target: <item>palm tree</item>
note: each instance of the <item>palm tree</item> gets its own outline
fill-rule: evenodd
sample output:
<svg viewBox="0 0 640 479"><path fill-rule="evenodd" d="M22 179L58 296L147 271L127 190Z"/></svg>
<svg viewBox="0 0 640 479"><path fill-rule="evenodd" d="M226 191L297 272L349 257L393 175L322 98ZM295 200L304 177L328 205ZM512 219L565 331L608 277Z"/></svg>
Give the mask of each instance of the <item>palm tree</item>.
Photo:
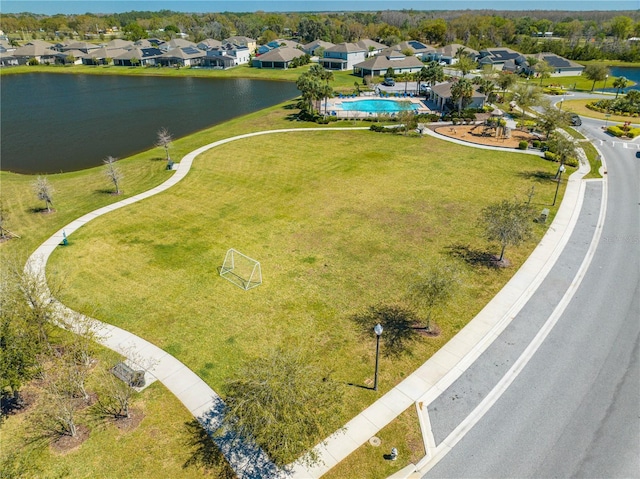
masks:
<svg viewBox="0 0 640 479"><path fill-rule="evenodd" d="M540 77L540 86L542 86L542 82L544 78L549 78L554 70L554 68L547 62L543 60L535 63L534 69Z"/></svg>
<svg viewBox="0 0 640 479"><path fill-rule="evenodd" d="M474 89L472 83L468 79L462 78L451 87L451 98L453 102L458 104L458 113L462 112L463 104L469 103L467 102L473 97Z"/></svg>
<svg viewBox="0 0 640 479"><path fill-rule="evenodd" d="M443 67L436 62L431 62L426 69L427 71L425 81L427 81L432 87L436 82L444 80L444 72Z"/></svg>
<svg viewBox="0 0 640 479"><path fill-rule="evenodd" d="M420 86L421 88L421 84L424 80L426 82L428 78L428 69L424 66L423 66L416 76L417 82L417 89L418 93L421 91Z"/></svg>
<svg viewBox="0 0 640 479"><path fill-rule="evenodd" d="M616 88L616 97L615 97L617 100L620 91L626 87L628 83L628 80L623 76L617 78L616 79L613 83L613 87Z"/></svg>

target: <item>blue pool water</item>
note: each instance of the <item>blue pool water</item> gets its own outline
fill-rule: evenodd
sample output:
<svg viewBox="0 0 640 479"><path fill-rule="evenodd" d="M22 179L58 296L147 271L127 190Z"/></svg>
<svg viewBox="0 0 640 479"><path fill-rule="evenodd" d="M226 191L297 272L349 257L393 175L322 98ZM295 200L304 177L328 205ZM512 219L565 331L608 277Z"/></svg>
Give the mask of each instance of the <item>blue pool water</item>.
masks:
<svg viewBox="0 0 640 479"><path fill-rule="evenodd" d="M386 99L364 99L362 100L357 100L345 102L342 102L342 109L346 111L355 111L375 113L392 113L410 109L414 110L418 109L418 104L412 103Z"/></svg>

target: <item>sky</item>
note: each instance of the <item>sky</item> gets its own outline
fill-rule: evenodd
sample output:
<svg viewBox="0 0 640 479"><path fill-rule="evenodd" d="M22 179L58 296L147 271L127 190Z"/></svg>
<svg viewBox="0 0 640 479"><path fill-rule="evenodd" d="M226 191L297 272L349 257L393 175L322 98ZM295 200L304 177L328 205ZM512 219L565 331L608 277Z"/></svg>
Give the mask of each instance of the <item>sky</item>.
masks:
<svg viewBox="0 0 640 479"><path fill-rule="evenodd" d="M27 12L51 15L59 13L66 14L99 13L120 13L134 10L141 11L145 10L156 11L164 9L176 11L197 13L208 12L252 12L258 10L276 12L349 11L372 11L410 9L417 10L454 10L477 9L512 10L565 10L574 11L597 10L640 10L640 0L448 0L260 0L228 0L224 1L194 0L175 0L171 1L157 0L64 0L0 0L0 13L16 13Z"/></svg>

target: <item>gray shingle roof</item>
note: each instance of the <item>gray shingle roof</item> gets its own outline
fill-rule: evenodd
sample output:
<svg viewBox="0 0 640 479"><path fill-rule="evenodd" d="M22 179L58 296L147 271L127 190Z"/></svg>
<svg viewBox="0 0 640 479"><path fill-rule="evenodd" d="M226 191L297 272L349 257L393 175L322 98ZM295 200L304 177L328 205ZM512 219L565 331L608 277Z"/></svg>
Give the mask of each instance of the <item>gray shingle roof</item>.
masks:
<svg viewBox="0 0 640 479"><path fill-rule="evenodd" d="M264 62L289 62L298 57L305 55L303 51L296 48L284 47L279 47L257 57L257 60Z"/></svg>

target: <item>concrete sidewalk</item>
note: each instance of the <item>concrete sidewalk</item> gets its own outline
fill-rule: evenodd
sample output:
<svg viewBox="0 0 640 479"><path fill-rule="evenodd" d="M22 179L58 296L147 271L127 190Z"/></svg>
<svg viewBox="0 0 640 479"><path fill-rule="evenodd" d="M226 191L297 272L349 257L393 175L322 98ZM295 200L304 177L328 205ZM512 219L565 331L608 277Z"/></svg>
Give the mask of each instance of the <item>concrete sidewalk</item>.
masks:
<svg viewBox="0 0 640 479"><path fill-rule="evenodd" d="M348 456L414 403L417 408L427 455L424 460L428 460L436 446L428 414L421 414L444 392L486 351L518 314L542 283L555 264L570 238L578 220L584 199L585 187L582 177L589 172L588 162L583 157L579 170L569 178L563 201L552 224L539 244L524 264L504 287L471 322L412 374L360 414L346 424L344 430L333 435L315 448L322 461L318 466L306 467L299 462L293 465L293 477L299 479L318 478ZM413 464L393 477L406 477L417 469ZM448 139L432 132L428 132L441 139ZM468 143L450 139L454 142L467 145ZM483 147L487 149L505 149L490 147ZM509 150L517 154L521 151Z"/></svg>

